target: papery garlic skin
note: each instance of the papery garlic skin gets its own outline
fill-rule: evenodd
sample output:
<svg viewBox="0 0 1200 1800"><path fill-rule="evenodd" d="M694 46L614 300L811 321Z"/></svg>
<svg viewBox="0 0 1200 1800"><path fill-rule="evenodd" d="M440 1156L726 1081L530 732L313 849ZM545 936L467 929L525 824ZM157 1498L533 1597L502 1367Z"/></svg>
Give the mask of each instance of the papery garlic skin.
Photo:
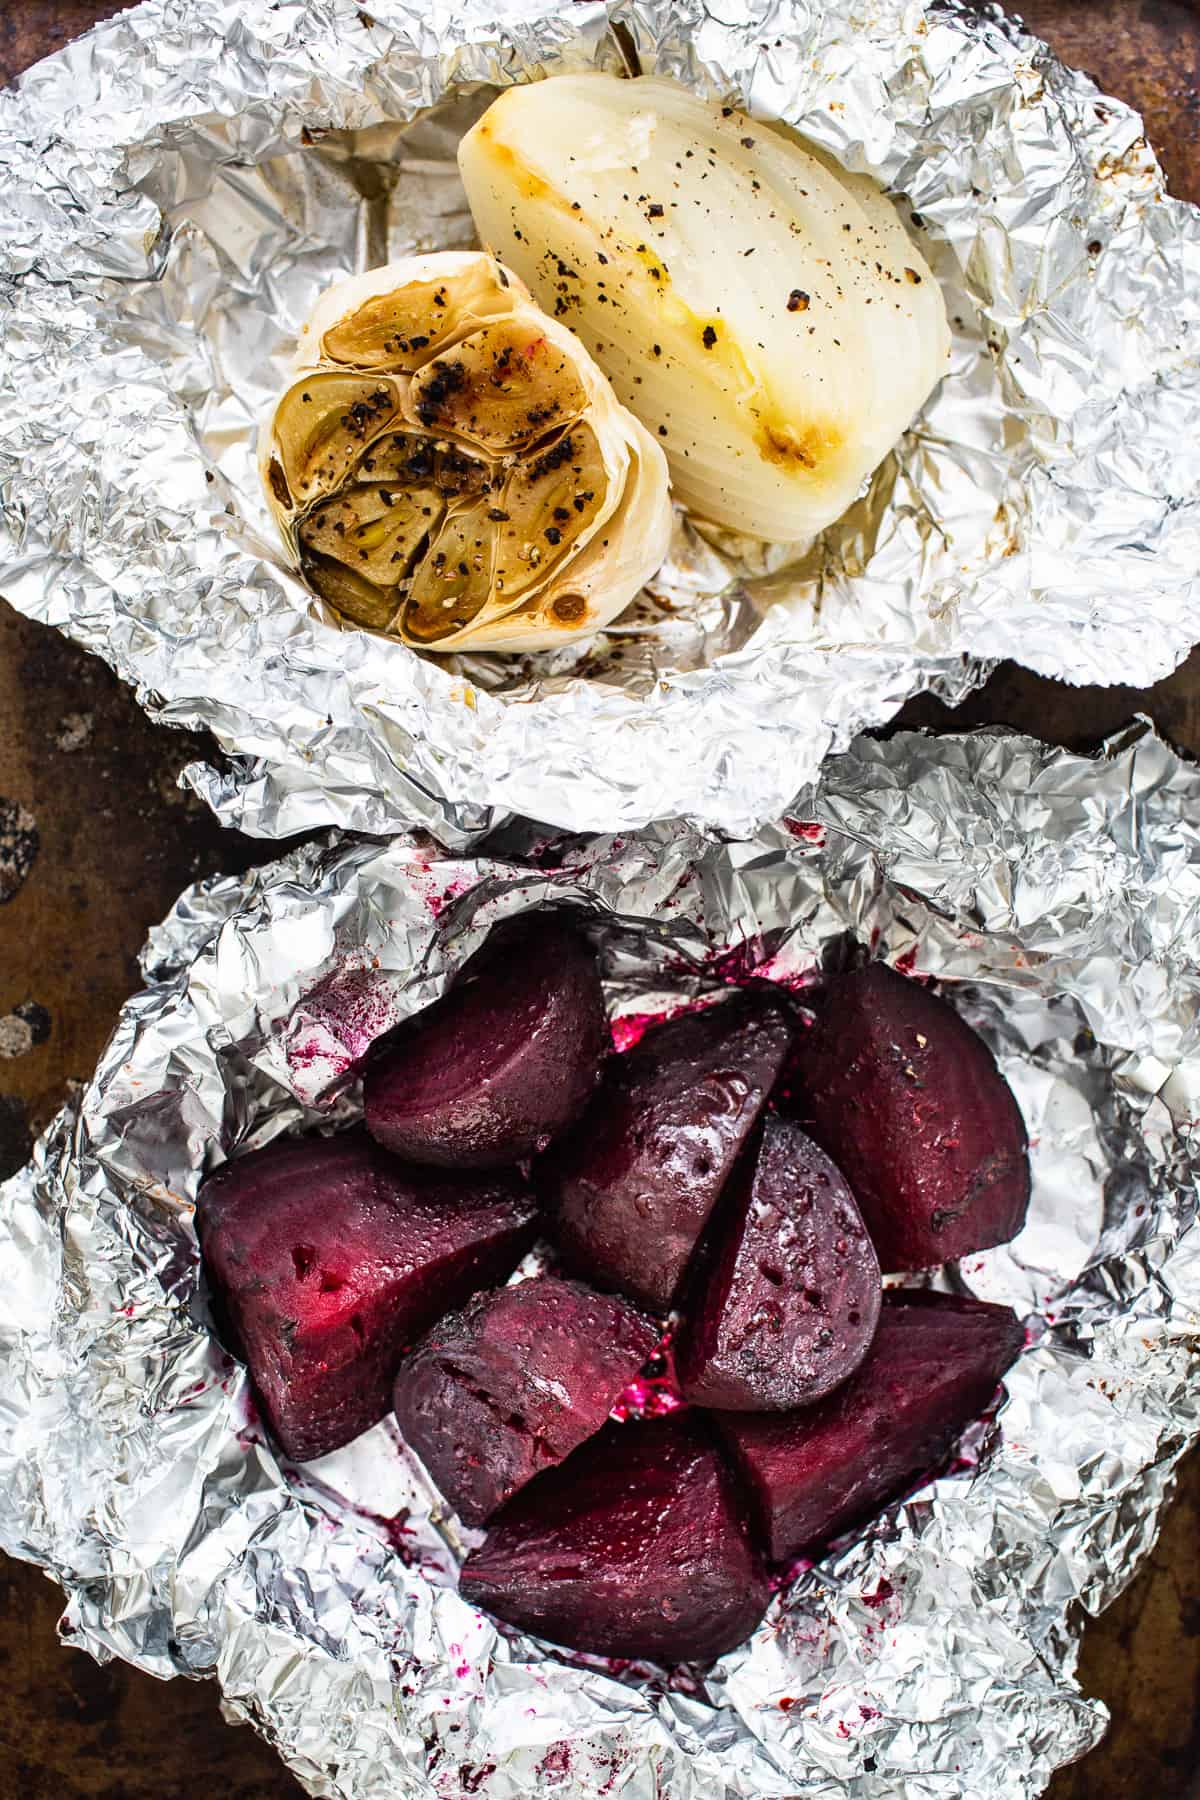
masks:
<svg viewBox="0 0 1200 1800"><path fill-rule="evenodd" d="M622 611L666 556L672 522L666 460L657 443L623 406L576 336L540 311L519 278L482 252L419 255L337 284L323 295L299 336L294 378L264 424L259 451L264 490L288 550L308 582L344 619L438 653L462 649L525 651L554 648L595 632Z"/></svg>
<svg viewBox="0 0 1200 1800"><path fill-rule="evenodd" d="M702 517L773 542L803 542L840 516L928 398L946 368L950 339L941 291L890 202L866 177L850 175L785 131L697 97L671 81L593 73L561 76L505 90L461 142L458 160L481 241L520 273L541 303L583 338L624 402L659 438L668 457L675 497Z"/></svg>

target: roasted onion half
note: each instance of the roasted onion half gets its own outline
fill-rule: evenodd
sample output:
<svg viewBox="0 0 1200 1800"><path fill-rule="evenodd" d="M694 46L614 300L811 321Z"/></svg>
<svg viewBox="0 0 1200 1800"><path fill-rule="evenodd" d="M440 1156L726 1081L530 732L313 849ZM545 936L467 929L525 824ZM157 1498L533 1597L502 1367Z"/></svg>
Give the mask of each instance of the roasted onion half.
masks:
<svg viewBox="0 0 1200 1800"><path fill-rule="evenodd" d="M889 198L866 177L849 173L819 148L665 79L593 73L558 76L505 89L461 142L458 159L480 240L524 278L543 306L579 334L626 403L664 445L676 498L700 517L776 543L804 542L838 518L911 422L947 369L950 335L939 286Z"/></svg>
<svg viewBox="0 0 1200 1800"><path fill-rule="evenodd" d="M538 308L520 279L485 253L418 255L335 285L321 299L300 336L295 375L261 434L260 464L268 501L290 553L308 583L343 619L428 651L548 649L592 633L620 614L666 555L671 517L665 457L650 434L620 403L580 340Z"/></svg>

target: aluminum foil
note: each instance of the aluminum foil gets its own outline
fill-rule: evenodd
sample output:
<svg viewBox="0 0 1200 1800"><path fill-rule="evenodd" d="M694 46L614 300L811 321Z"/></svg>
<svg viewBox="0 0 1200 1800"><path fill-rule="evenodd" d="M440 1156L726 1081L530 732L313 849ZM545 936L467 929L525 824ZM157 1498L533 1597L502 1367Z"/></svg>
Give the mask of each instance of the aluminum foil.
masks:
<svg viewBox="0 0 1200 1800"><path fill-rule="evenodd" d="M723 846L678 823L620 837L537 839L526 826L467 860L415 838L309 846L260 871L191 888L148 942L144 990L128 1003L95 1076L0 1195L0 1545L46 1566L67 1588L66 1641L159 1674L217 1675L229 1716L254 1721L312 1792L354 1800L396 1796L661 1800L844 1800L1024 1800L1101 1735L1105 1713L1073 1680L1079 1623L1119 1593L1153 1540L1174 1465L1200 1421L1200 775L1149 734L1093 763L1016 737L858 741L781 825ZM618 1021L760 974L798 986L860 944L920 975L932 975L993 1046L1030 1125L1035 1186L1028 1225L1015 1242L940 1272L938 1282L1016 1306L1029 1328L999 1419L971 1427L949 1472L790 1580L752 1640L706 1673L622 1669L502 1633L454 1590L461 1534L389 1422L303 1471L280 1464L255 1423L244 1375L209 1334L191 1214L200 1179L229 1153L359 1109L353 1067L372 1037L435 995L500 917L549 904L576 908L591 921Z"/></svg>
<svg viewBox="0 0 1200 1800"><path fill-rule="evenodd" d="M743 836L781 813L825 757L927 686L957 699L1001 656L1069 681L1152 683L1200 640L1199 215L1167 196L1138 118L999 16L905 0L610 0L368 0L149 0L40 65L0 101L0 588L18 606L106 657L159 719L212 729L233 765L187 775L226 822L269 837L331 823L377 834L422 824L459 849L511 813L575 830L629 829L673 815ZM287 571L258 487L252 446L260 413L280 389L295 332L328 281L408 250L467 245L472 229L453 161L458 139L499 86L550 72L632 62L790 123L906 198L955 322L952 367L935 398L850 511L799 563L695 530L681 515L669 563L639 604L592 645L533 658L432 659L336 623Z"/></svg>

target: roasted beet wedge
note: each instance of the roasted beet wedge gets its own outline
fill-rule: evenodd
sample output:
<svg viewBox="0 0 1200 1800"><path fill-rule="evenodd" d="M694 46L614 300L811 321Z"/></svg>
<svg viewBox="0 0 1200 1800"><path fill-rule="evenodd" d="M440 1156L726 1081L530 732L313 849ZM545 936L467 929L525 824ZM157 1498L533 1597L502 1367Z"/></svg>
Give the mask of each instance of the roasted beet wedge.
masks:
<svg viewBox="0 0 1200 1800"><path fill-rule="evenodd" d="M733 1453L753 1495L771 1556L779 1562L817 1546L871 1513L938 1464L962 1429L982 1412L1024 1343L1021 1324L1009 1309L969 1299L919 1291L894 1290L885 1296L874 1343L864 1363L845 1385L816 1406L789 1414L714 1413L711 1417Z"/></svg>
<svg viewBox="0 0 1200 1800"><path fill-rule="evenodd" d="M367 1071L364 1086L365 1120L370 1133L385 1147L413 1161L453 1168L489 1168L510 1164L541 1149L579 1114L592 1094L606 1037L605 1007L596 961L590 947L560 916L538 912L494 933L444 998L402 1025Z"/></svg>
<svg viewBox="0 0 1200 1800"><path fill-rule="evenodd" d="M744 1640L760 1621L771 1597L766 1573L747 1530L734 1480L696 1414L676 1415L637 1425L610 1426L562 1464L531 1483L497 1516L482 1547L471 1554L462 1570L461 1591L466 1599L509 1622L563 1645L600 1654L662 1662L707 1661Z"/></svg>
<svg viewBox="0 0 1200 1800"><path fill-rule="evenodd" d="M838 1164L852 1188L885 1272L929 1267L1010 1240L1023 1225L1030 1192L1027 1135L1017 1103L985 1044L947 1002L880 963L832 981L816 1024L798 1040L794 1062L799 1120Z"/></svg>
<svg viewBox="0 0 1200 1800"><path fill-rule="evenodd" d="M201 1244L219 1309L247 1363L270 1427L287 1454L300 1462L322 1456L349 1441L388 1412L391 1386L402 1351L448 1308L509 1273L534 1238L535 1207L515 1175L458 1176L410 1168L357 1131L336 1137L289 1140L226 1165L202 1186L197 1215Z"/></svg>
<svg viewBox="0 0 1200 1800"><path fill-rule="evenodd" d="M578 1283L547 1275L480 1296L436 1326L401 1366L394 1390L394 1405L401 1431L466 1524L479 1525L536 1475L558 1463L603 1426L614 1403L649 1358L660 1336L658 1325L618 1296L596 1294Z"/></svg>
<svg viewBox="0 0 1200 1800"><path fill-rule="evenodd" d="M778 1074L789 1044L789 1026L781 1006L768 996L745 991L720 1004L686 1013L649 1030L633 1049L609 1061L598 1092L576 1127L539 1167L538 1181L556 1239L571 1265L583 1276L665 1312L673 1303L684 1270L722 1188Z"/></svg>
<svg viewBox="0 0 1200 1800"><path fill-rule="evenodd" d="M696 1404L741 1411L787 1410L816 1401L849 1377L867 1355L879 1314L881 1292L879 1264L850 1190L834 1163L796 1126L772 1115L742 1159L709 1228L713 1241L689 1285L677 1364L683 1394Z"/></svg>

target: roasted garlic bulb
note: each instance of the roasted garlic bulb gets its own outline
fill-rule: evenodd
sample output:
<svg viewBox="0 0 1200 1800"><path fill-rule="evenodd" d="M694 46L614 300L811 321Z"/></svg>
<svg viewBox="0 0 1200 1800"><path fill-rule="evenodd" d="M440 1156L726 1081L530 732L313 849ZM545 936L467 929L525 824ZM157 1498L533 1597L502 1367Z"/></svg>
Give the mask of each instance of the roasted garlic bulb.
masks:
<svg viewBox="0 0 1200 1800"><path fill-rule="evenodd" d="M266 493L285 542L308 583L345 619L430 651L547 649L593 632L620 613L666 556L671 517L665 458L656 442L618 400L580 341L538 309L520 279L483 252L417 256L338 284L323 296L301 335L293 380L264 430L260 458Z"/></svg>
<svg viewBox="0 0 1200 1800"><path fill-rule="evenodd" d="M947 368L950 336L939 285L881 189L785 131L699 97L673 81L585 72L507 88L459 145L459 164L481 241L522 275L541 304L581 336L625 402L665 447L677 499L707 519L774 542L803 542L837 518L911 421Z"/></svg>

